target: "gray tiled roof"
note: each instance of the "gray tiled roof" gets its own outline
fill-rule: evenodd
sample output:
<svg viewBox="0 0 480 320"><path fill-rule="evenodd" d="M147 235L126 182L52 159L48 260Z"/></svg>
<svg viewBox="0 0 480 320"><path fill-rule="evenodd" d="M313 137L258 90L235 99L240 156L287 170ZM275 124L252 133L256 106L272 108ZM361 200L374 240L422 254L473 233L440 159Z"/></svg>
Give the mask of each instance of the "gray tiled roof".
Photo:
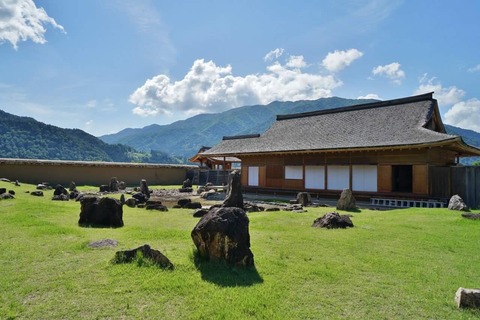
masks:
<svg viewBox="0 0 480 320"><path fill-rule="evenodd" d="M315 112L277 117L277 121L264 134L257 136L225 139L218 145L205 152L205 154L217 155L262 153L269 152L293 152L297 151L387 147L428 144L458 140L458 136L446 134L440 121L441 128L438 132L424 128L435 113L440 120L436 99L432 99L432 93L419 96Z"/></svg>

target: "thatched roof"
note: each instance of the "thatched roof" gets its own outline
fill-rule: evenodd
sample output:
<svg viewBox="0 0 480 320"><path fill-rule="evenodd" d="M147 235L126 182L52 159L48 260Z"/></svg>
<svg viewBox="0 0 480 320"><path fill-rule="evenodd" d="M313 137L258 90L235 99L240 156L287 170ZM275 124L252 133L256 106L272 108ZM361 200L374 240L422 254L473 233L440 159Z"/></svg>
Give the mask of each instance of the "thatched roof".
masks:
<svg viewBox="0 0 480 320"><path fill-rule="evenodd" d="M265 134L239 137L225 137L221 143L204 152L203 155L218 156L272 153L284 153L318 151L327 151L361 149L376 149L449 145L461 155L480 155L480 150L465 144L459 136L446 134L438 109L437 101L432 98L432 93L423 95L346 107L291 115L277 116L277 120Z"/></svg>

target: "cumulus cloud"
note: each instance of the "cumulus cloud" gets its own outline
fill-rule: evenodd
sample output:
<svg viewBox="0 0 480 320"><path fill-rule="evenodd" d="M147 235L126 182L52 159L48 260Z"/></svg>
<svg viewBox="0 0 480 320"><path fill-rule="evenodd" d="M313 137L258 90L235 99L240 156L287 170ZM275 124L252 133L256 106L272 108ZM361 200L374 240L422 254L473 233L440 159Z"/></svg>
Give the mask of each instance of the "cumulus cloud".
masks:
<svg viewBox="0 0 480 320"><path fill-rule="evenodd" d="M480 133L480 100L475 98L466 101L462 101L457 103L449 110L445 113L444 118L445 123L459 127L476 131Z"/></svg>
<svg viewBox="0 0 480 320"><path fill-rule="evenodd" d="M337 50L333 52L328 53L326 57L323 59L322 64L328 71L333 72L337 72L342 70L348 66L354 61L358 59L363 56L363 53L356 49L351 49L344 51L339 51Z"/></svg>
<svg viewBox="0 0 480 320"><path fill-rule="evenodd" d="M480 70L480 64L477 65L473 67L468 69L468 72L472 73L477 72L479 72Z"/></svg>
<svg viewBox="0 0 480 320"><path fill-rule="evenodd" d="M283 55L284 49L282 48L276 48L276 49L271 51L264 56L264 61L270 61L278 59L279 57Z"/></svg>
<svg viewBox="0 0 480 320"><path fill-rule="evenodd" d="M378 95L373 93L370 93L364 96L360 96L356 99L369 99L382 100Z"/></svg>
<svg viewBox="0 0 480 320"><path fill-rule="evenodd" d="M129 97L129 101L137 106L133 110L134 114L145 116L161 114L171 114L175 111L179 111L189 116L206 112L219 112L236 107L255 104L266 104L276 100L284 101L289 100L315 99L332 96L332 89L342 86L342 82L330 75L326 76L304 72L307 64L302 56L291 56L284 65L277 61L269 65L265 73L248 75L244 77L234 76L230 64L224 67L218 66L212 61L201 59L194 61L193 65L183 79L174 82L164 73L147 80L144 85L135 90Z"/></svg>
<svg viewBox="0 0 480 320"><path fill-rule="evenodd" d="M443 87L441 83L437 81L435 77L429 78L427 74L424 74L420 80L420 86L415 90L414 94L421 94L425 93L434 92L434 97L438 100L439 106L450 106L457 103L461 101L465 94L465 91L454 86L446 87L448 88Z"/></svg>
<svg viewBox="0 0 480 320"><path fill-rule="evenodd" d="M376 75L384 76L390 79L395 83L400 85L402 80L405 76L405 72L399 68L402 66L398 62L394 62L392 63L387 65L374 67L372 71L373 75L378 76Z"/></svg>
<svg viewBox="0 0 480 320"><path fill-rule="evenodd" d="M56 22L53 18L49 17L45 10L42 8L37 8L33 0L0 0L0 44L6 41L11 43L15 50L18 48L18 42L30 40L36 43L43 44L46 42L45 35L46 31L45 26L50 25L64 32L64 28Z"/></svg>

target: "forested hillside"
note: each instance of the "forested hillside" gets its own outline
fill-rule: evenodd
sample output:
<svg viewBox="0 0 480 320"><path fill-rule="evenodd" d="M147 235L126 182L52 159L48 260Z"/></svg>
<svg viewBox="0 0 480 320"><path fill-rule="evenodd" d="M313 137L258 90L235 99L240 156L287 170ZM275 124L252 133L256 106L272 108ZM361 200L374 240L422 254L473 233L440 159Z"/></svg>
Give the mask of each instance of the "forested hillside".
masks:
<svg viewBox="0 0 480 320"><path fill-rule="evenodd" d="M60 160L95 161L134 162L145 162L176 163L181 162L177 159L172 158L163 152L145 153L138 152L132 147L120 144L107 144L98 138L78 129L64 129L39 122L32 118L15 116L0 110L0 157L7 158L41 159Z"/></svg>

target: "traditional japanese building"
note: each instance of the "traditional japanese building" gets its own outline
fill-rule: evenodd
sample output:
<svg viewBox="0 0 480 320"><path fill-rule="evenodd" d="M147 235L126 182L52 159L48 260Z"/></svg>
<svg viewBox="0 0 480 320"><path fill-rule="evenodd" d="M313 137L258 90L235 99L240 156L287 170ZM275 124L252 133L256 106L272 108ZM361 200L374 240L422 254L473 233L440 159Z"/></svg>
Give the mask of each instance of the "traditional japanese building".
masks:
<svg viewBox="0 0 480 320"><path fill-rule="evenodd" d="M233 157L241 159L242 175L242 183L247 190L308 191L322 195L335 194L345 188L349 188L358 196L387 196L401 198L444 198L450 196L449 184L452 178L450 167L456 166L460 157L480 156L480 150L465 143L460 136L447 134L440 115L437 102L430 93L417 96L313 112L278 116L271 128L261 135L226 137L217 145L199 154L202 157L219 159Z"/></svg>

